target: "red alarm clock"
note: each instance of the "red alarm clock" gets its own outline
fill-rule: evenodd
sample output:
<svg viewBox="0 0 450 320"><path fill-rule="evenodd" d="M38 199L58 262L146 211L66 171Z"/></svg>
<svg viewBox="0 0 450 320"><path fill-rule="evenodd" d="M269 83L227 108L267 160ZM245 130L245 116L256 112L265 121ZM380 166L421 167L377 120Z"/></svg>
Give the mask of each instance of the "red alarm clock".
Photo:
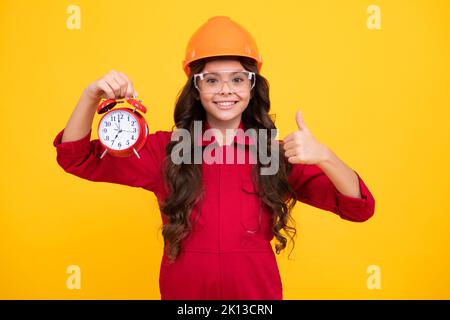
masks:
<svg viewBox="0 0 450 320"><path fill-rule="evenodd" d="M146 113L146 107L141 104L142 100L137 100L134 98L126 99L101 99L96 113L101 114L105 113L100 120L98 127L98 134L100 142L105 149L100 158L102 158L108 153L113 156L122 157L127 157L133 154L140 159L138 151L144 146L149 131L148 126L144 118L139 112ZM112 110L116 105L125 102L134 108L123 107Z"/></svg>

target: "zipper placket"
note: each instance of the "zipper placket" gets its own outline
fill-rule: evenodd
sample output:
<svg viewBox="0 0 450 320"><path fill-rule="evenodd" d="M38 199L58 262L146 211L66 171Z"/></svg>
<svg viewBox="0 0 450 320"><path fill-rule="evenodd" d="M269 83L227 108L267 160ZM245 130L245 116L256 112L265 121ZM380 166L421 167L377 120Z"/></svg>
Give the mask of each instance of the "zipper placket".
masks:
<svg viewBox="0 0 450 320"><path fill-rule="evenodd" d="M219 269L219 296L221 300L223 296L222 290L223 286L222 266L221 245L222 230L221 228L221 210L222 212L221 203L221 164L217 164L218 166L219 177L218 186L219 184L218 190L219 194L218 199L219 199L218 208L218 237L219 235L218 242L218 249Z"/></svg>

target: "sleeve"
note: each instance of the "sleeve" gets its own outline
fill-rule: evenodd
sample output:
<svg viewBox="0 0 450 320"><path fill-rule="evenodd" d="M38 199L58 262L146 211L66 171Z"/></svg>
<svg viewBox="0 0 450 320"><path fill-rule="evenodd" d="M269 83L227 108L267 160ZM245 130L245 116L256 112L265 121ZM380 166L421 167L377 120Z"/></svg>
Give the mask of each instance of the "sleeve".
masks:
<svg viewBox="0 0 450 320"><path fill-rule="evenodd" d="M299 201L318 208L332 212L338 215L343 219L355 222L364 222L373 216L375 208L375 202L374 198L362 179L356 171L354 171L358 177L360 191L362 198L356 198L347 196L339 192L332 182L319 166L315 165L294 164L288 181L295 191Z"/></svg>
<svg viewBox="0 0 450 320"><path fill-rule="evenodd" d="M133 155L128 157L117 157L107 154L100 160L100 157L104 150L99 139L90 140L92 130L85 136L78 140L61 142L64 131L64 129L58 133L53 142L55 148L57 153L57 162L66 172L87 180L120 184L135 187L140 187L154 192L162 181L163 162L165 157L165 147L170 139L171 132L165 131L159 131L149 134L143 148L139 151L140 159Z"/></svg>

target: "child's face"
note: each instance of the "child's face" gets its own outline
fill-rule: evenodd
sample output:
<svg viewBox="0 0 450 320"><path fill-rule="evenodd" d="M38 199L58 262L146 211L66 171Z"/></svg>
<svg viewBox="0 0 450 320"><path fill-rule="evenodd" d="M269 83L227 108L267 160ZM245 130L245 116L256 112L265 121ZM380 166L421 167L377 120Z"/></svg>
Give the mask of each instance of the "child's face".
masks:
<svg viewBox="0 0 450 320"><path fill-rule="evenodd" d="M251 96L250 91L241 91L234 93L230 88L226 82L220 92L216 93L199 93L201 102L207 113L207 121L216 123L223 121L229 122L235 120L236 122L240 121L242 113L248 106ZM202 71L203 72L236 71L241 71L245 70L241 63L235 60L227 60L216 60L207 63ZM236 104L229 106L221 106L216 103L219 101L236 101ZM229 79L225 79L232 74L222 74L225 80Z"/></svg>

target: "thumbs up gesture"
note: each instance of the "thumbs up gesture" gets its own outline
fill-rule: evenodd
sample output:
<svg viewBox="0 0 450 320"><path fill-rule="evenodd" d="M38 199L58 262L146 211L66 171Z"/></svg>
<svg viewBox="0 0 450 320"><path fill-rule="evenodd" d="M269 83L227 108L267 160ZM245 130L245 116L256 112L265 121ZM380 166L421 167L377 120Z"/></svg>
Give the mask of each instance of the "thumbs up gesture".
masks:
<svg viewBox="0 0 450 320"><path fill-rule="evenodd" d="M314 137L309 129L304 122L301 111L297 111L296 115L296 119L298 130L286 136L282 143L285 152L285 156L288 158L288 162L293 164L297 163L308 164L319 164L328 159L329 153L328 147L321 143Z"/></svg>

